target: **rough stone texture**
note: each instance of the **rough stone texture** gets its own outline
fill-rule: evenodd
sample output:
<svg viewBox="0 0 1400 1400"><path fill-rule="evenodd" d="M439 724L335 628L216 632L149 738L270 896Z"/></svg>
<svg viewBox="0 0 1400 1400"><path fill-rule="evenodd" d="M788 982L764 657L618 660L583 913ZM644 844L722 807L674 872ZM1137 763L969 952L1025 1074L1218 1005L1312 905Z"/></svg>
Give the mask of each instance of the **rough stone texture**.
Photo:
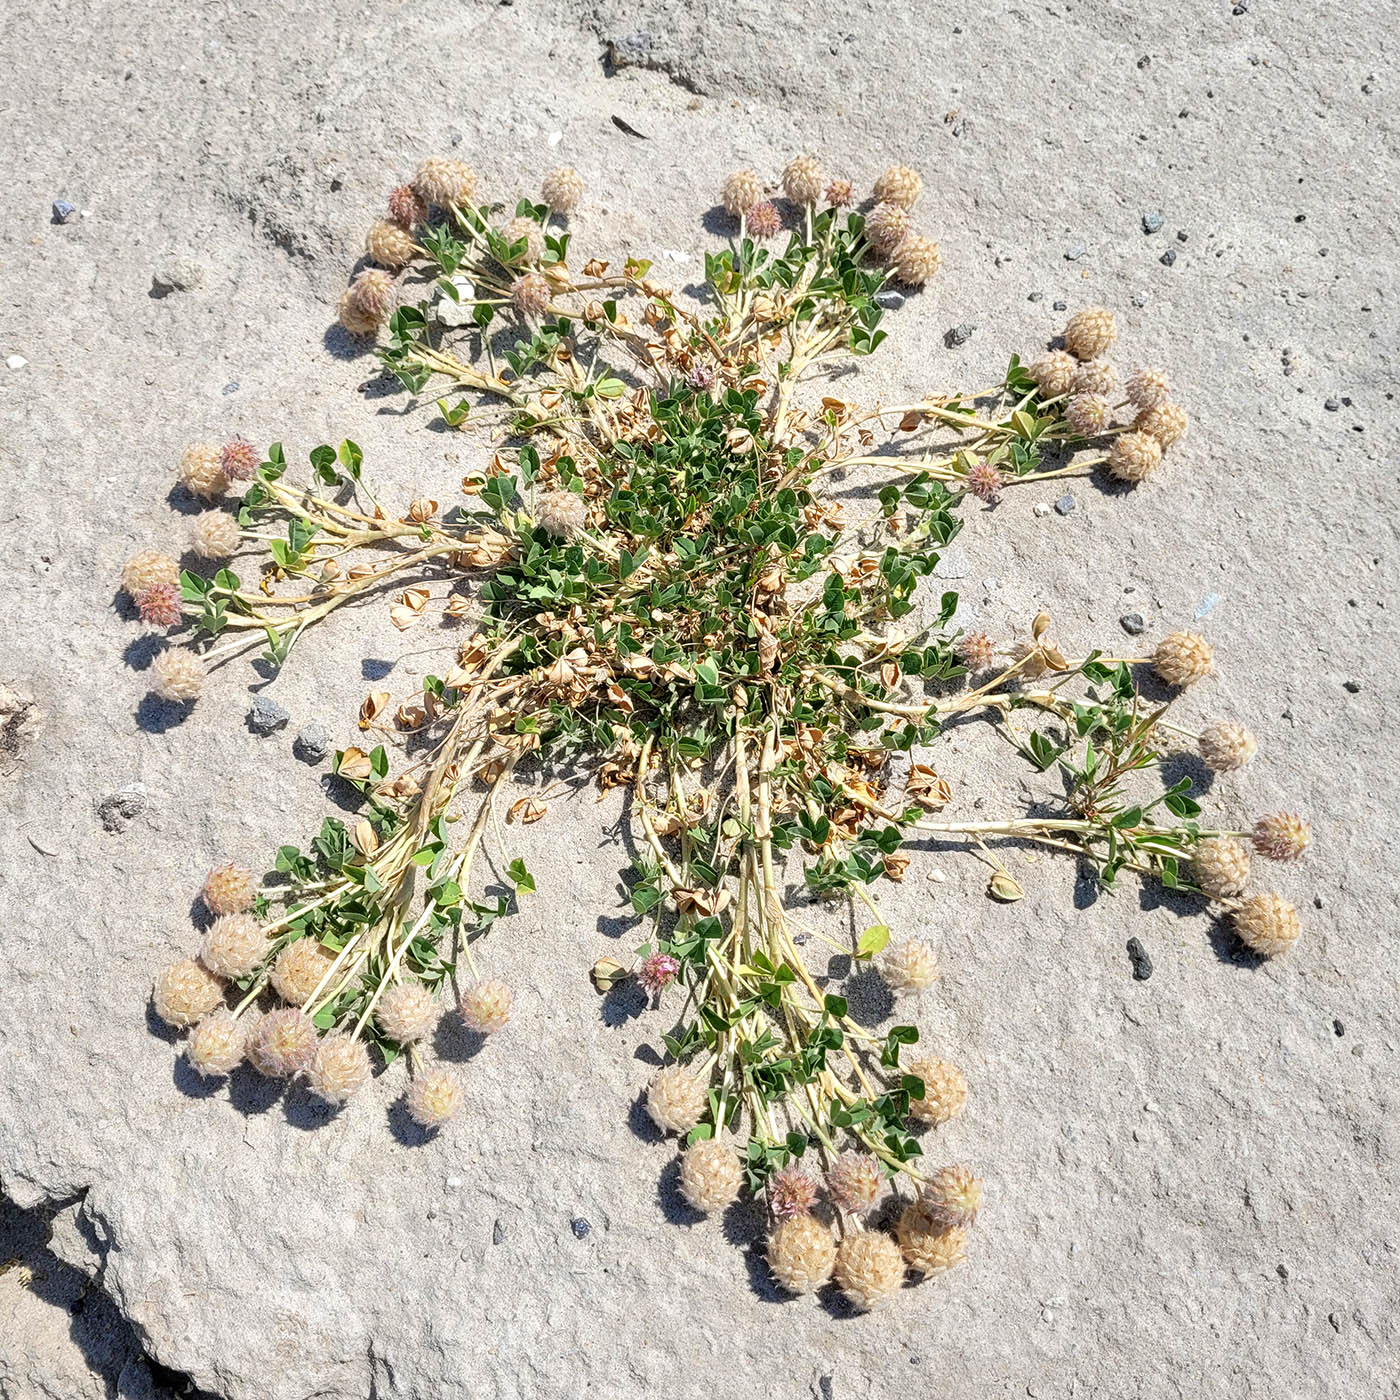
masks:
<svg viewBox="0 0 1400 1400"><path fill-rule="evenodd" d="M166 1L85 11L43 0L0 43L26 88L0 133L11 181L0 215L7 262L0 350L29 364L0 374L0 548L7 582L5 682L37 699L47 721L4 787L0 1186L23 1207L82 1193L89 1265L154 1360L233 1400L604 1395L779 1397L1378 1394L1393 1385L1400 1297L1394 833L1395 525L1396 155L1395 5L1256 7L857 6L497 3L213 7ZM302 764L246 732L249 668L220 671L188 719L144 699L152 647L113 599L122 558L185 533L166 498L182 442L240 432L295 453L352 434L381 488L403 502L451 483L483 455L476 441L433 433L329 322L382 194L425 153L462 154L509 201L566 160L589 181L574 248L647 255L680 287L701 278L702 222L725 169L749 162L771 179L797 150L815 150L865 184L892 159L925 171L918 221L943 243L940 279L899 308L859 395L980 384L1060 331L1054 304L1110 303L1121 313L1118 363L1168 366L1194 421L1156 480L1131 493L1077 484L1085 509L1047 533L1021 491L965 529L964 607L1003 637L1049 605L1067 650L1109 640L1130 597L1152 636L1189 622L1208 591L1221 672L1182 705L1185 718L1244 718L1262 740L1257 761L1211 784L1211 808L1234 820L1289 802L1316 818L1316 852L1277 883L1302 906L1307 934L1289 959L1255 967L1195 908L1153 889L1090 902L1071 865L1008 854L1027 898L1003 907L983 899L986 868L952 850L920 855L889 913L935 940L945 978L919 1014L928 1042L964 1065L973 1088L968 1112L928 1146L974 1162L991 1192L966 1268L869 1316L773 1295L746 1215L698 1223L678 1204L669 1159L635 1107L665 1015L590 989L588 966L640 937L617 909L616 803L568 802L512 837L542 886L490 958L518 995L513 1026L469 1060L467 1111L432 1143L394 1136L395 1075L327 1123L302 1094L193 1084L142 1012L152 972L196 943L189 908L203 872L219 857L257 863L319 821L324 797ZM368 655L389 660L418 644L369 611L306 637L278 690L294 713L354 714ZM25 1319L0 1331L8 1395L45 1395L43 1374L95 1395L88 1365L24 1298ZM989 736L964 728L935 752L961 813L992 784L1016 798L1023 772ZM152 297L152 269L175 247L190 248L206 272L199 294ZM103 831L96 804L133 775L152 804L126 832ZM1169 272L1140 227L1144 207L1191 231ZM1134 983L1121 949L1135 931L1153 951L1154 977ZM940 330L975 317L978 335L951 353ZM58 188L92 217L51 224Z"/></svg>

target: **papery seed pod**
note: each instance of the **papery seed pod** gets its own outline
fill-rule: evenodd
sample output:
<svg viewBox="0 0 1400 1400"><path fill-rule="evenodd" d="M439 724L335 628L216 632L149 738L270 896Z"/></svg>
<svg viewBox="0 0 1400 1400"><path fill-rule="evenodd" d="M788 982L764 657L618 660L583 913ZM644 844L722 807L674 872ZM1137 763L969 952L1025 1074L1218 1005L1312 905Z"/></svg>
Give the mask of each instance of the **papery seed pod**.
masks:
<svg viewBox="0 0 1400 1400"><path fill-rule="evenodd" d="M726 211L736 219L741 217L762 198L762 184L755 172L743 168L728 175L721 188L720 202Z"/></svg>
<svg viewBox="0 0 1400 1400"><path fill-rule="evenodd" d="M967 1233L964 1228L947 1226L927 1201L921 1198L905 1207L898 1222L897 1235L901 1251L910 1268L925 1278L940 1275L965 1262Z"/></svg>
<svg viewBox="0 0 1400 1400"><path fill-rule="evenodd" d="M584 183L580 175L572 167L561 167L546 174L541 185L541 199L552 211L564 214L573 212L581 201L584 191Z"/></svg>
<svg viewBox="0 0 1400 1400"><path fill-rule="evenodd" d="M274 989L282 1000L293 1006L304 1006L322 984L336 957L313 936L302 936L282 949L271 969L270 979Z"/></svg>
<svg viewBox="0 0 1400 1400"><path fill-rule="evenodd" d="M1072 390L1073 394L1096 394L1108 397L1114 394L1118 386L1118 374L1112 364L1103 360L1093 359L1078 363L1073 377Z"/></svg>
<svg viewBox="0 0 1400 1400"><path fill-rule="evenodd" d="M164 1023L178 1029L185 1029L195 1024L224 1001L224 984L207 969L193 959L186 958L164 968L158 973L154 983L153 1003L156 1013Z"/></svg>
<svg viewBox="0 0 1400 1400"><path fill-rule="evenodd" d="M1164 450L1171 446L1185 434L1188 424L1187 414L1179 405L1168 401L1140 412L1134 420L1134 429L1155 439Z"/></svg>
<svg viewBox="0 0 1400 1400"><path fill-rule="evenodd" d="M1161 464L1161 445L1150 435L1135 430L1119 435L1114 441L1108 454L1107 469L1116 480L1132 483L1142 482Z"/></svg>
<svg viewBox="0 0 1400 1400"><path fill-rule="evenodd" d="M1102 307L1087 307L1075 313L1066 325L1064 335L1065 349L1080 360L1091 360L1101 356L1117 337L1115 320L1112 311Z"/></svg>
<svg viewBox="0 0 1400 1400"><path fill-rule="evenodd" d="M890 258L889 266L896 280L907 286L922 286L933 278L941 268L941 255L939 246L934 240L919 234L909 234L898 246Z"/></svg>
<svg viewBox="0 0 1400 1400"><path fill-rule="evenodd" d="M412 181L413 190L428 204L442 208L468 206L474 201L477 182L475 172L461 161L434 157L421 164Z"/></svg>
<svg viewBox="0 0 1400 1400"><path fill-rule="evenodd" d="M268 939L258 921L248 913L234 912L224 914L215 919L207 931L200 952L200 959L206 968L221 977L236 979L250 974L263 962L268 950Z"/></svg>
<svg viewBox="0 0 1400 1400"><path fill-rule="evenodd" d="M372 224L366 236L366 252L370 259L383 267L396 270L408 264L418 252L418 247L412 235L397 223L382 218Z"/></svg>
<svg viewBox="0 0 1400 1400"><path fill-rule="evenodd" d="M370 1079L371 1067L368 1052L363 1042L348 1034L332 1033L319 1041L308 1075L308 1084L314 1094L335 1106L343 1104Z"/></svg>
<svg viewBox="0 0 1400 1400"><path fill-rule="evenodd" d="M887 1184L877 1158L871 1153L848 1150L838 1157L827 1174L827 1189L829 1198L833 1206L850 1214L861 1215L872 1209L886 1194Z"/></svg>
<svg viewBox="0 0 1400 1400"><path fill-rule="evenodd" d="M933 1219L949 1227L967 1228L974 1224L982 1204L984 1183L967 1168L960 1165L949 1165L938 1169L926 1182L921 1198Z"/></svg>
<svg viewBox="0 0 1400 1400"><path fill-rule="evenodd" d="M1183 687L1195 683L1211 672L1213 665L1213 649L1203 636L1182 630L1172 633L1158 644L1153 655L1153 668L1158 677L1169 685Z"/></svg>
<svg viewBox="0 0 1400 1400"><path fill-rule="evenodd" d="M791 1294L813 1293L831 1278L836 1261L836 1247L830 1228L810 1215L799 1215L779 1222L769 1236L767 1254L770 1269L779 1285Z"/></svg>
<svg viewBox="0 0 1400 1400"><path fill-rule="evenodd" d="M903 1284L906 1267L904 1256L895 1240L880 1232L868 1230L846 1236L837 1248L834 1270L835 1281L848 1301L859 1310L871 1309L894 1295Z"/></svg>
<svg viewBox="0 0 1400 1400"><path fill-rule="evenodd" d="M1070 399L1065 408L1065 420L1072 431L1081 436L1092 437L1102 433L1109 423L1111 411L1107 398L1102 395L1093 393L1079 393Z"/></svg>
<svg viewBox="0 0 1400 1400"><path fill-rule="evenodd" d="M180 579L179 565L174 559L160 552L148 550L132 555L124 564L121 577L121 588L133 599L138 594L155 585L164 584L178 587Z"/></svg>
<svg viewBox="0 0 1400 1400"><path fill-rule="evenodd" d="M1210 726L1199 735L1198 748L1201 758L1212 771L1220 772L1238 770L1252 759L1257 749L1257 743L1253 735L1240 724L1220 722Z"/></svg>
<svg viewBox="0 0 1400 1400"><path fill-rule="evenodd" d="M182 596L178 587L163 582L148 587L135 595L134 602L138 617L144 622L157 626L171 627L178 626L183 620Z"/></svg>
<svg viewBox="0 0 1400 1400"><path fill-rule="evenodd" d="M405 981L387 988L381 995L375 1007L375 1019L383 1035L403 1046L422 1040L432 1030L438 1019L438 1006L431 992L421 982Z"/></svg>
<svg viewBox="0 0 1400 1400"><path fill-rule="evenodd" d="M193 1028L186 1046L186 1056L192 1068L202 1077L211 1078L229 1074L242 1062L244 1055L245 1027L225 1009L219 1009L206 1016Z"/></svg>
<svg viewBox="0 0 1400 1400"><path fill-rule="evenodd" d="M1031 362L1027 369L1028 376L1038 385L1041 397L1046 399L1057 398L1069 393L1074 389L1078 364L1074 357L1063 351L1051 351Z"/></svg>
<svg viewBox="0 0 1400 1400"><path fill-rule="evenodd" d="M428 211L426 202L410 184L403 184L393 189L388 196L387 206L390 219L406 231L411 233L417 225L426 219Z"/></svg>
<svg viewBox="0 0 1400 1400"><path fill-rule="evenodd" d="M160 697L173 702L191 702L198 698L202 690L205 673L199 658L190 650L183 648L173 648L157 654L151 667L155 679L154 690Z"/></svg>
<svg viewBox="0 0 1400 1400"><path fill-rule="evenodd" d="M522 317L541 316L549 307L552 295L549 281L542 273L530 272L515 279L512 284L510 293L513 306Z"/></svg>
<svg viewBox="0 0 1400 1400"><path fill-rule="evenodd" d="M967 470L967 482L969 491L979 499L990 504L999 501L1004 479L997 467L992 463L984 460L976 462Z"/></svg>
<svg viewBox="0 0 1400 1400"><path fill-rule="evenodd" d="M318 1038L314 1024L308 1015L296 1008L283 1008L266 1013L250 1031L245 1042L245 1053L250 1064L262 1075L272 1078L288 1078L310 1070L317 1050Z"/></svg>
<svg viewBox="0 0 1400 1400"><path fill-rule="evenodd" d="M932 950L924 940L909 936L889 944L879 958L877 964L882 977L890 988L897 993L919 993L930 987L941 975L937 960Z"/></svg>
<svg viewBox="0 0 1400 1400"><path fill-rule="evenodd" d="M774 1173L767 1185L769 1208L776 1219L784 1219L809 1213L818 1200L818 1184L814 1177L798 1164L792 1164Z"/></svg>
<svg viewBox="0 0 1400 1400"><path fill-rule="evenodd" d="M1295 861L1301 859L1311 840L1311 825L1299 815L1286 812L1278 812L1261 817L1255 822L1252 833L1252 843L1256 852L1268 859L1279 861Z"/></svg>
<svg viewBox="0 0 1400 1400"><path fill-rule="evenodd" d="M1126 397L1139 409L1152 409L1168 401L1170 394L1170 384L1164 371L1148 368L1135 371L1127 380L1125 386Z"/></svg>
<svg viewBox="0 0 1400 1400"><path fill-rule="evenodd" d="M648 1087L646 1099L647 1110L654 1123L665 1132L686 1133L696 1126L708 1108L708 1081L678 1063L659 1070Z"/></svg>
<svg viewBox="0 0 1400 1400"><path fill-rule="evenodd" d="M1239 896L1247 885L1250 868L1250 855L1248 849L1236 839L1228 837L1212 837L1199 840L1191 852L1191 874L1196 883L1207 896L1214 899L1223 899Z"/></svg>
<svg viewBox="0 0 1400 1400"><path fill-rule="evenodd" d="M924 1083L924 1094L921 1099L910 1097L909 1113L918 1122L937 1125L950 1121L964 1111L968 1093L967 1081L961 1070L949 1061L928 1057L905 1061L901 1067L902 1073L919 1078Z"/></svg>
<svg viewBox="0 0 1400 1400"><path fill-rule="evenodd" d="M587 502L578 494L566 488L543 493L537 500L535 514L537 524L548 534L556 538L566 538L585 528L588 517Z"/></svg>
<svg viewBox="0 0 1400 1400"><path fill-rule="evenodd" d="M1247 947L1261 956L1272 957L1289 951L1299 939L1301 928L1295 905L1275 893L1261 893L1250 897L1231 913L1231 917L1236 934Z"/></svg>
<svg viewBox="0 0 1400 1400"><path fill-rule="evenodd" d="M995 656L995 649L991 637L985 632L978 631L965 634L955 645L955 654L971 676L983 672L991 667Z"/></svg>
<svg viewBox="0 0 1400 1400"><path fill-rule="evenodd" d="M227 487L228 481L223 470L221 450L216 445L205 443L193 443L184 448L177 470L177 476L180 483L193 494L202 499L212 499L222 494Z"/></svg>
<svg viewBox="0 0 1400 1400"><path fill-rule="evenodd" d="M201 888L201 897L206 907L215 915L242 912L252 907L257 890L257 880L251 871L232 862L227 862L210 870Z"/></svg>
<svg viewBox="0 0 1400 1400"><path fill-rule="evenodd" d="M543 259L545 252L544 232L536 221L528 217L521 216L511 219L501 230L502 239L511 247L523 241L525 245L524 252L518 255L515 262L539 263Z"/></svg>
<svg viewBox="0 0 1400 1400"><path fill-rule="evenodd" d="M405 1106L412 1120L425 1129L436 1129L455 1115L460 1109L464 1096L461 1080L452 1070L439 1066L434 1066L415 1074L404 1097Z"/></svg>
<svg viewBox="0 0 1400 1400"><path fill-rule="evenodd" d="M242 539L242 533L235 517L220 511L207 511L196 517L191 530L191 550L201 558L213 560L227 559L237 551Z"/></svg>
<svg viewBox="0 0 1400 1400"><path fill-rule="evenodd" d="M680 1158L679 1188L684 1198L695 1209L708 1214L722 1210L738 1198L743 1181L743 1169L738 1156L733 1148L715 1139L703 1139L689 1146Z"/></svg>
<svg viewBox="0 0 1400 1400"><path fill-rule="evenodd" d="M890 203L898 205L906 210L912 210L922 191L923 181L917 172L906 166L895 166L886 170L876 179L873 189L874 200L878 203Z"/></svg>
<svg viewBox="0 0 1400 1400"><path fill-rule="evenodd" d="M757 239L764 240L777 236L782 226L782 219L777 207L770 201L758 201L745 212L745 225L748 232Z"/></svg>
<svg viewBox="0 0 1400 1400"><path fill-rule="evenodd" d="M491 979L480 981L464 989L459 1002L459 1012L467 1026L478 1033L491 1034L503 1029L509 1020L512 1006L512 994L503 981Z"/></svg>
<svg viewBox="0 0 1400 1400"><path fill-rule="evenodd" d="M908 212L898 204L882 203L876 205L866 217L864 229L865 237L874 251L883 256L892 253L910 232L910 218Z"/></svg>
<svg viewBox="0 0 1400 1400"><path fill-rule="evenodd" d="M787 197L799 205L814 205L820 200L826 177L819 161L813 156L803 155L790 160L782 174L782 186Z"/></svg>

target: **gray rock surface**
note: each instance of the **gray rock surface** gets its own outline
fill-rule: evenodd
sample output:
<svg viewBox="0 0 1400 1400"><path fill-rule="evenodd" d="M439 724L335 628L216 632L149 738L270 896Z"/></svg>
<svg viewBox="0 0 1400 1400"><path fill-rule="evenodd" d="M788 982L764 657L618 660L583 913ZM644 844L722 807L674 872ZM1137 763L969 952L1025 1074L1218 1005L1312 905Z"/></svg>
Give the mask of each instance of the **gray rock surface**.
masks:
<svg viewBox="0 0 1400 1400"><path fill-rule="evenodd" d="M1395 835L1397 310L1395 5L967 7L585 2L210 7L174 0L84 10L42 0L0 39L8 70L26 75L0 134L10 185L0 216L8 263L0 353L29 363L0 377L0 551L7 583L5 681L34 696L46 722L1 790L0 893L10 914L0 949L0 1189L24 1208L87 1194L68 1242L153 1360L228 1400L413 1400L459 1396L871 1397L1372 1395L1392 1391L1400 1342ZM1194 421L1158 478L1129 495L1084 481L1077 529L1037 530L1027 491L971 518L959 541L972 580L995 576L979 624L1007 637L1047 605L1068 650L1110 641L1129 587L1154 628L1187 624L1208 592L1225 598L1207 620L1221 669L1181 706L1185 720L1240 717L1260 735L1260 759L1210 785L1210 808L1236 821L1287 804L1314 815L1315 853L1276 879L1305 912L1306 938L1286 961L1248 966L1196 907L1151 889L1086 903L1072 865L1010 853L1025 899L990 905L984 866L952 849L921 852L888 912L936 941L946 978L918 1015L927 1039L966 1067L973 1101L939 1148L976 1163L991 1192L969 1267L868 1317L772 1294L748 1217L696 1224L678 1206L661 1145L635 1110L666 1015L597 998L586 972L635 938L617 906L619 802L570 799L511 838L541 885L492 957L518 994L514 1027L467 1062L468 1111L426 1145L395 1136L395 1074L331 1122L301 1095L193 1084L143 1012L152 973L195 945L189 904L216 858L260 863L319 824L325 797L305 768L243 727L252 669L225 667L184 723L145 702L149 648L111 604L122 558L185 533L166 499L180 446L194 436L283 439L291 457L349 434L395 501L440 491L486 458L478 440L434 433L329 322L383 193L425 153L461 154L510 202L563 161L589 181L573 248L651 256L676 284L697 280L704 219L725 170L750 162L772 179L797 150L818 151L864 185L894 158L921 166L929 183L917 220L943 243L940 281L890 314L891 337L844 392L868 398L983 384L1061 330L1054 304L1110 303L1120 311L1119 363L1166 365ZM56 1300L1 1295L0 1394L94 1396L140 1383L139 1356L83 1357ZM371 611L305 637L278 689L293 712L351 717L364 689L360 661L420 646ZM1024 770L986 734L960 728L934 751L959 812L1017 797ZM138 840L105 834L94 802L133 774L152 791ZM197 237L201 294L151 297L151 270ZM1139 211L1161 207L1192 234L1168 271ZM1152 950L1153 978L1134 982L1123 949L1130 935ZM939 344L942 328L974 319L979 330L954 359ZM72 191L92 217L50 224L56 189Z"/></svg>

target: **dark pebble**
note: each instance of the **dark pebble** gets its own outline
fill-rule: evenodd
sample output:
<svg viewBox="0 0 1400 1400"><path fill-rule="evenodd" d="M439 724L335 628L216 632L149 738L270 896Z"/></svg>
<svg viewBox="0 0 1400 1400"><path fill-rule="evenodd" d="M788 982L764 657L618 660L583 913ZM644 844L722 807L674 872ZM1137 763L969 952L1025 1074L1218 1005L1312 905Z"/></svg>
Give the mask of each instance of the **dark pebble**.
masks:
<svg viewBox="0 0 1400 1400"><path fill-rule="evenodd" d="M1281 1279L1286 1281L1290 1275L1289 1271L1286 1265L1282 1262L1277 1265L1276 1272Z"/></svg>
<svg viewBox="0 0 1400 1400"><path fill-rule="evenodd" d="M1164 224L1164 217L1160 212L1152 211L1144 213L1141 217L1142 228L1145 234L1153 234L1161 230Z"/></svg>
<svg viewBox="0 0 1400 1400"><path fill-rule="evenodd" d="M1054 311L1063 311L1067 310L1067 302L1062 300L1058 300L1051 304Z"/></svg>
<svg viewBox="0 0 1400 1400"><path fill-rule="evenodd" d="M1188 241L1188 233L1184 230L1178 230L1176 234L1177 241L1184 243Z"/></svg>
<svg viewBox="0 0 1400 1400"><path fill-rule="evenodd" d="M1334 1018L1333 1023L1334 1034L1338 1037L1343 1037L1345 1033L1345 1029L1342 1021L1338 1018Z"/></svg>
<svg viewBox="0 0 1400 1400"><path fill-rule="evenodd" d="M592 1227L587 1219L580 1217L576 1217L571 1222L571 1229L575 1237L580 1240L586 1238L590 1233Z"/></svg>
<svg viewBox="0 0 1400 1400"><path fill-rule="evenodd" d="M1038 302L1043 300L1043 292L1035 291L1028 295L1028 301L1033 302Z"/></svg>
<svg viewBox="0 0 1400 1400"><path fill-rule="evenodd" d="M240 387L240 381L230 381L224 385L222 391L225 396L231 395L237 392Z"/></svg>
<svg viewBox="0 0 1400 1400"><path fill-rule="evenodd" d="M1342 404L1337 398L1328 398L1324 403L1324 409L1329 412L1338 412Z"/></svg>
<svg viewBox="0 0 1400 1400"><path fill-rule="evenodd" d="M1062 516L1067 516L1073 513L1076 508L1076 501L1072 494L1067 493L1054 502L1054 509Z"/></svg>
<svg viewBox="0 0 1400 1400"><path fill-rule="evenodd" d="M966 341L970 339L976 328L973 323L963 323L945 332L944 339L945 345L951 348L963 345Z"/></svg>
<svg viewBox="0 0 1400 1400"><path fill-rule="evenodd" d="M290 713L274 700L264 696L257 696L247 712L247 725L253 732L264 735L270 734L286 725L290 719Z"/></svg>
<svg viewBox="0 0 1400 1400"><path fill-rule="evenodd" d="M1137 61L1136 67L1140 70L1145 69L1151 65L1151 55L1142 55Z"/></svg>
<svg viewBox="0 0 1400 1400"><path fill-rule="evenodd" d="M1153 970L1153 964L1145 948L1137 937L1131 937L1127 942L1126 946L1132 968L1132 973L1135 980L1147 980L1151 977Z"/></svg>
<svg viewBox="0 0 1400 1400"><path fill-rule="evenodd" d="M1363 686L1358 682L1353 680L1349 680L1343 683L1343 688L1348 692L1352 694L1357 694L1361 692Z"/></svg>
<svg viewBox="0 0 1400 1400"><path fill-rule="evenodd" d="M505 1241L505 1231L502 1222L498 1219L493 1223L492 1240L493 1245L499 1246Z"/></svg>
<svg viewBox="0 0 1400 1400"><path fill-rule="evenodd" d="M52 221L56 224L67 224L77 212L76 206L65 200L59 199L52 202Z"/></svg>
<svg viewBox="0 0 1400 1400"><path fill-rule="evenodd" d="M313 721L305 726L296 736L293 742L293 752L298 759L309 764L319 764L329 755L331 748L331 737L329 729L323 724Z"/></svg>
<svg viewBox="0 0 1400 1400"><path fill-rule="evenodd" d="M1142 634L1145 630L1145 622L1142 616L1136 613L1123 614L1119 619L1120 625L1128 635L1137 636Z"/></svg>
<svg viewBox="0 0 1400 1400"><path fill-rule="evenodd" d="M1173 266L1177 258L1177 254L1175 249L1169 247L1161 256L1159 260L1162 264L1168 267Z"/></svg>

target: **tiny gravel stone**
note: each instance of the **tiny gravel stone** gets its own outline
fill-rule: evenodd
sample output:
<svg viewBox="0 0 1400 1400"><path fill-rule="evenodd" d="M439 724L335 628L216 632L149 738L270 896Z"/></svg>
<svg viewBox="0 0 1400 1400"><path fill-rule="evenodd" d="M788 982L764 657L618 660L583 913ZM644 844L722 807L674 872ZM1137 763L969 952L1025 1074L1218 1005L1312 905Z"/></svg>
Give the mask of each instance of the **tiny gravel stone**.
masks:
<svg viewBox="0 0 1400 1400"><path fill-rule="evenodd" d="M1134 636L1141 635L1145 630L1145 621L1141 615L1135 612L1122 615L1119 620L1120 625L1127 634Z"/></svg>
<svg viewBox="0 0 1400 1400"><path fill-rule="evenodd" d="M193 291L202 286L205 278L205 270L202 264L192 259L170 256L158 266L152 278L153 291L162 296L175 291Z"/></svg>
<svg viewBox="0 0 1400 1400"><path fill-rule="evenodd" d="M874 299L883 309L896 310L903 306L906 299L904 295L895 289L889 288L876 293Z"/></svg>
<svg viewBox="0 0 1400 1400"><path fill-rule="evenodd" d="M13 354L7 357L6 362L7 367L12 370L16 370L24 368L28 362L23 356L17 354Z"/></svg>
<svg viewBox="0 0 1400 1400"><path fill-rule="evenodd" d="M1058 300L1052 303L1052 309L1056 311L1063 311L1067 310L1067 302L1063 300Z"/></svg>
<svg viewBox="0 0 1400 1400"><path fill-rule="evenodd" d="M1328 398L1324 404L1325 410L1329 412L1338 412L1342 406L1340 401L1335 398Z"/></svg>
<svg viewBox="0 0 1400 1400"><path fill-rule="evenodd" d="M580 1240L586 1238L590 1233L592 1228L590 1222L586 1219L582 1217L576 1217L571 1222L571 1229L575 1237Z"/></svg>
<svg viewBox="0 0 1400 1400"><path fill-rule="evenodd" d="M1344 1036L1345 1030L1343 1022L1339 1018L1334 1018L1333 1023L1334 1034L1339 1038Z"/></svg>
<svg viewBox="0 0 1400 1400"><path fill-rule="evenodd" d="M1153 964L1145 948L1138 938L1134 936L1128 940L1126 946L1132 969L1132 974L1135 980L1147 980L1151 977L1153 970Z"/></svg>
<svg viewBox="0 0 1400 1400"><path fill-rule="evenodd" d="M969 340L977 327L971 323L962 323L956 327L949 329L944 336L945 345L951 348L960 346Z"/></svg>
<svg viewBox="0 0 1400 1400"><path fill-rule="evenodd" d="M1073 494L1067 493L1055 501L1054 510L1062 516L1068 516L1075 511L1077 504Z"/></svg>
<svg viewBox="0 0 1400 1400"><path fill-rule="evenodd" d="M458 1190L463 1184L463 1179L459 1176L454 1175L445 1179L445 1188L448 1190Z"/></svg>
<svg viewBox="0 0 1400 1400"><path fill-rule="evenodd" d="M1177 254L1175 249L1169 248L1160 257L1159 262L1168 267L1173 266L1177 258Z"/></svg>
<svg viewBox="0 0 1400 1400"><path fill-rule="evenodd" d="M498 1219L493 1223L492 1240L493 1245L499 1246L504 1242L506 1235L505 1230L501 1221Z"/></svg>
<svg viewBox="0 0 1400 1400"><path fill-rule="evenodd" d="M1150 211L1142 214L1141 219L1142 227L1145 234L1153 234L1161 230L1164 224L1164 217L1160 212Z"/></svg>
<svg viewBox="0 0 1400 1400"><path fill-rule="evenodd" d="M1277 1266L1277 1271L1279 1278L1285 1281L1289 1278L1290 1274L1286 1264L1280 1262Z"/></svg>
<svg viewBox="0 0 1400 1400"><path fill-rule="evenodd" d="M1237 17L1248 13L1250 6L1250 0L1239 0L1232 8L1231 14Z"/></svg>
<svg viewBox="0 0 1400 1400"><path fill-rule="evenodd" d="M1087 248L1081 244L1074 244L1064 254L1066 260L1073 261L1078 261L1087 255Z"/></svg>
<svg viewBox="0 0 1400 1400"><path fill-rule="evenodd" d="M257 696L247 712L247 723L252 732L267 735L283 727L290 721L290 713L278 703L265 696Z"/></svg>
<svg viewBox="0 0 1400 1400"><path fill-rule="evenodd" d="M1343 688L1351 694L1357 694L1361 692L1362 688L1361 684L1354 680L1349 680L1343 683Z"/></svg>
<svg viewBox="0 0 1400 1400"><path fill-rule="evenodd" d="M1040 302L1043 298L1043 292L1039 291L1034 291L1028 294L1028 301L1033 302Z"/></svg>
<svg viewBox="0 0 1400 1400"><path fill-rule="evenodd" d="M127 825L147 808L149 800L144 784L136 782L127 785L102 799L97 808L98 816L107 832L115 834L124 831Z"/></svg>
<svg viewBox="0 0 1400 1400"><path fill-rule="evenodd" d="M52 204L52 221L56 224L67 224L78 211L75 205L68 201L61 199L55 199Z"/></svg>
<svg viewBox="0 0 1400 1400"><path fill-rule="evenodd" d="M1049 503L1045 502L1037 502L1033 507L1033 512L1035 516L1043 518L1051 512L1051 507Z"/></svg>
<svg viewBox="0 0 1400 1400"><path fill-rule="evenodd" d="M1143 309L1147 304L1147 296L1142 293L1133 293L1131 297L1131 302L1135 309Z"/></svg>
<svg viewBox="0 0 1400 1400"><path fill-rule="evenodd" d="M1176 234L1177 241L1184 243L1188 241L1188 233L1184 230L1178 230Z"/></svg>
<svg viewBox="0 0 1400 1400"><path fill-rule="evenodd" d="M331 737L329 729L323 724L317 721L311 721L300 730L293 741L293 752L298 759L309 764L318 764L327 757L331 748Z"/></svg>
<svg viewBox="0 0 1400 1400"><path fill-rule="evenodd" d="M225 384L222 391L225 396L231 395L237 392L240 387L240 382L236 380Z"/></svg>

